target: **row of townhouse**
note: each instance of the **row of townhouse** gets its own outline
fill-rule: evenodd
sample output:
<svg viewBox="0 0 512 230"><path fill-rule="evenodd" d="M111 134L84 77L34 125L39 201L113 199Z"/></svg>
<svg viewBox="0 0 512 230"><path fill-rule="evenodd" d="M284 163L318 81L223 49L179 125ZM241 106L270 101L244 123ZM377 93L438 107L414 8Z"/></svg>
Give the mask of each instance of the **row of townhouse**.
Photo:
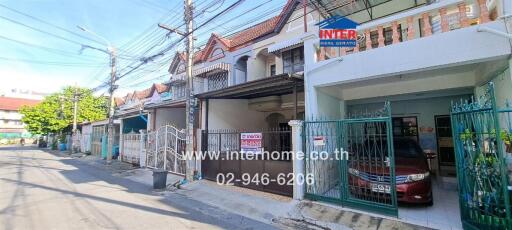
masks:
<svg viewBox="0 0 512 230"><path fill-rule="evenodd" d="M293 183L286 185L273 180L265 184L234 185L290 196L296 199L320 200L351 208L398 217L403 220L434 228L472 228L512 226L509 173L505 160L512 158L510 143L512 129L511 110L507 99L512 98L511 49L511 24L507 18L512 12L512 3L507 0L429 0L311 1L289 0L278 15L227 37L212 34L204 48L194 54L193 79L193 93L197 101L193 111L196 118L194 126L195 150L227 152L252 147L280 154L255 160L223 160L206 158L190 165L201 178L218 181L218 175L232 173L238 180L244 175L266 174L275 179L280 175L294 174ZM185 147L182 131L185 127L185 54L177 52L169 65L170 80L145 90L135 92L117 100L116 117L120 119L120 155L123 160L139 162L148 167L165 167L171 172L183 175L186 164L171 156ZM354 48L320 47L318 23L335 15L341 15L357 23L358 42ZM324 151L331 156L338 149L347 150L349 159L326 160L288 158L289 151L310 153ZM301 183L299 175L312 175L313 183ZM401 203L424 203L418 208L403 207ZM135 137L140 130L146 132L147 138ZM488 159L485 168L480 159Z"/></svg>

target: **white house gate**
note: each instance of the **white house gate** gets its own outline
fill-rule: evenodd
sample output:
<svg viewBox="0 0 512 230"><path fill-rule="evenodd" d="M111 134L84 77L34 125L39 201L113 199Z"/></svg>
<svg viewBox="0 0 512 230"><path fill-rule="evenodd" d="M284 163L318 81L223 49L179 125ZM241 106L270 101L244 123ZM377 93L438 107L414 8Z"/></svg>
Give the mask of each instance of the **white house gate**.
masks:
<svg viewBox="0 0 512 230"><path fill-rule="evenodd" d="M186 132L183 130L179 130L172 126L167 125L161 127L155 131L148 132L145 153L146 151L146 164L148 168L163 169L175 174L181 175L185 175L186 171L186 161L182 154L186 147Z"/></svg>

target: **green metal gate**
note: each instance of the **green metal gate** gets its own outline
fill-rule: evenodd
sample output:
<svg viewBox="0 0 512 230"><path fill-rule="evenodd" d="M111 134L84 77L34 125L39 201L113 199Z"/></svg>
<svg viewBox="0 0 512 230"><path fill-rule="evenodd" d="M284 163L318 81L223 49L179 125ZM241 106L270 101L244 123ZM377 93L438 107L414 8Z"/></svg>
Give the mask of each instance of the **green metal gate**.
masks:
<svg viewBox="0 0 512 230"><path fill-rule="evenodd" d="M462 222L464 229L512 229L510 192L508 186L509 185L507 168L505 162L506 152L510 151L510 145L512 126L510 120L512 112L511 108L497 109L493 83L489 83L485 93L481 96L470 101L463 101L453 105L451 111L452 127L456 156L457 173L459 188L459 198Z"/></svg>
<svg viewBox="0 0 512 230"><path fill-rule="evenodd" d="M304 121L303 137L305 154L305 176L312 175L314 182L305 185L306 199L320 200L338 203L345 206L393 216L397 216L396 181L394 166L394 156L391 117L391 108L388 101L382 110L372 113L366 113L340 120L330 120Z"/></svg>

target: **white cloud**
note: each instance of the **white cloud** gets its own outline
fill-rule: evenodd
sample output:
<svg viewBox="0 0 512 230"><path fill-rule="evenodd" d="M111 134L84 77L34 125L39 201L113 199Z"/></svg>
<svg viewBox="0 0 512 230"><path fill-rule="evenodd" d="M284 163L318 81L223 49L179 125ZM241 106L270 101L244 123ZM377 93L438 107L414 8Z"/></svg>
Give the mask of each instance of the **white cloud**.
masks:
<svg viewBox="0 0 512 230"><path fill-rule="evenodd" d="M75 84L77 79L71 78L68 76L61 76L53 74L44 73L35 71L27 65L21 64L14 64L8 66L6 65L0 66L0 79L2 79L2 84L0 84L0 90L9 90L15 88L24 89L28 89L39 92L48 93L54 92L60 90L62 87Z"/></svg>

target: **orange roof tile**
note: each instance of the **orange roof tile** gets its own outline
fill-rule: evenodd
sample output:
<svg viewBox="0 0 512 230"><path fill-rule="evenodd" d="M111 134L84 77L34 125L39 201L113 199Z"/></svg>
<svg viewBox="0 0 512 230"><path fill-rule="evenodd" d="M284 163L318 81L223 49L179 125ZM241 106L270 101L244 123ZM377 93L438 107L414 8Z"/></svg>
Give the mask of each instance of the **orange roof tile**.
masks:
<svg viewBox="0 0 512 230"><path fill-rule="evenodd" d="M0 110L18 111L22 106L34 106L40 103L42 101L38 100L20 98L4 97L0 97Z"/></svg>

